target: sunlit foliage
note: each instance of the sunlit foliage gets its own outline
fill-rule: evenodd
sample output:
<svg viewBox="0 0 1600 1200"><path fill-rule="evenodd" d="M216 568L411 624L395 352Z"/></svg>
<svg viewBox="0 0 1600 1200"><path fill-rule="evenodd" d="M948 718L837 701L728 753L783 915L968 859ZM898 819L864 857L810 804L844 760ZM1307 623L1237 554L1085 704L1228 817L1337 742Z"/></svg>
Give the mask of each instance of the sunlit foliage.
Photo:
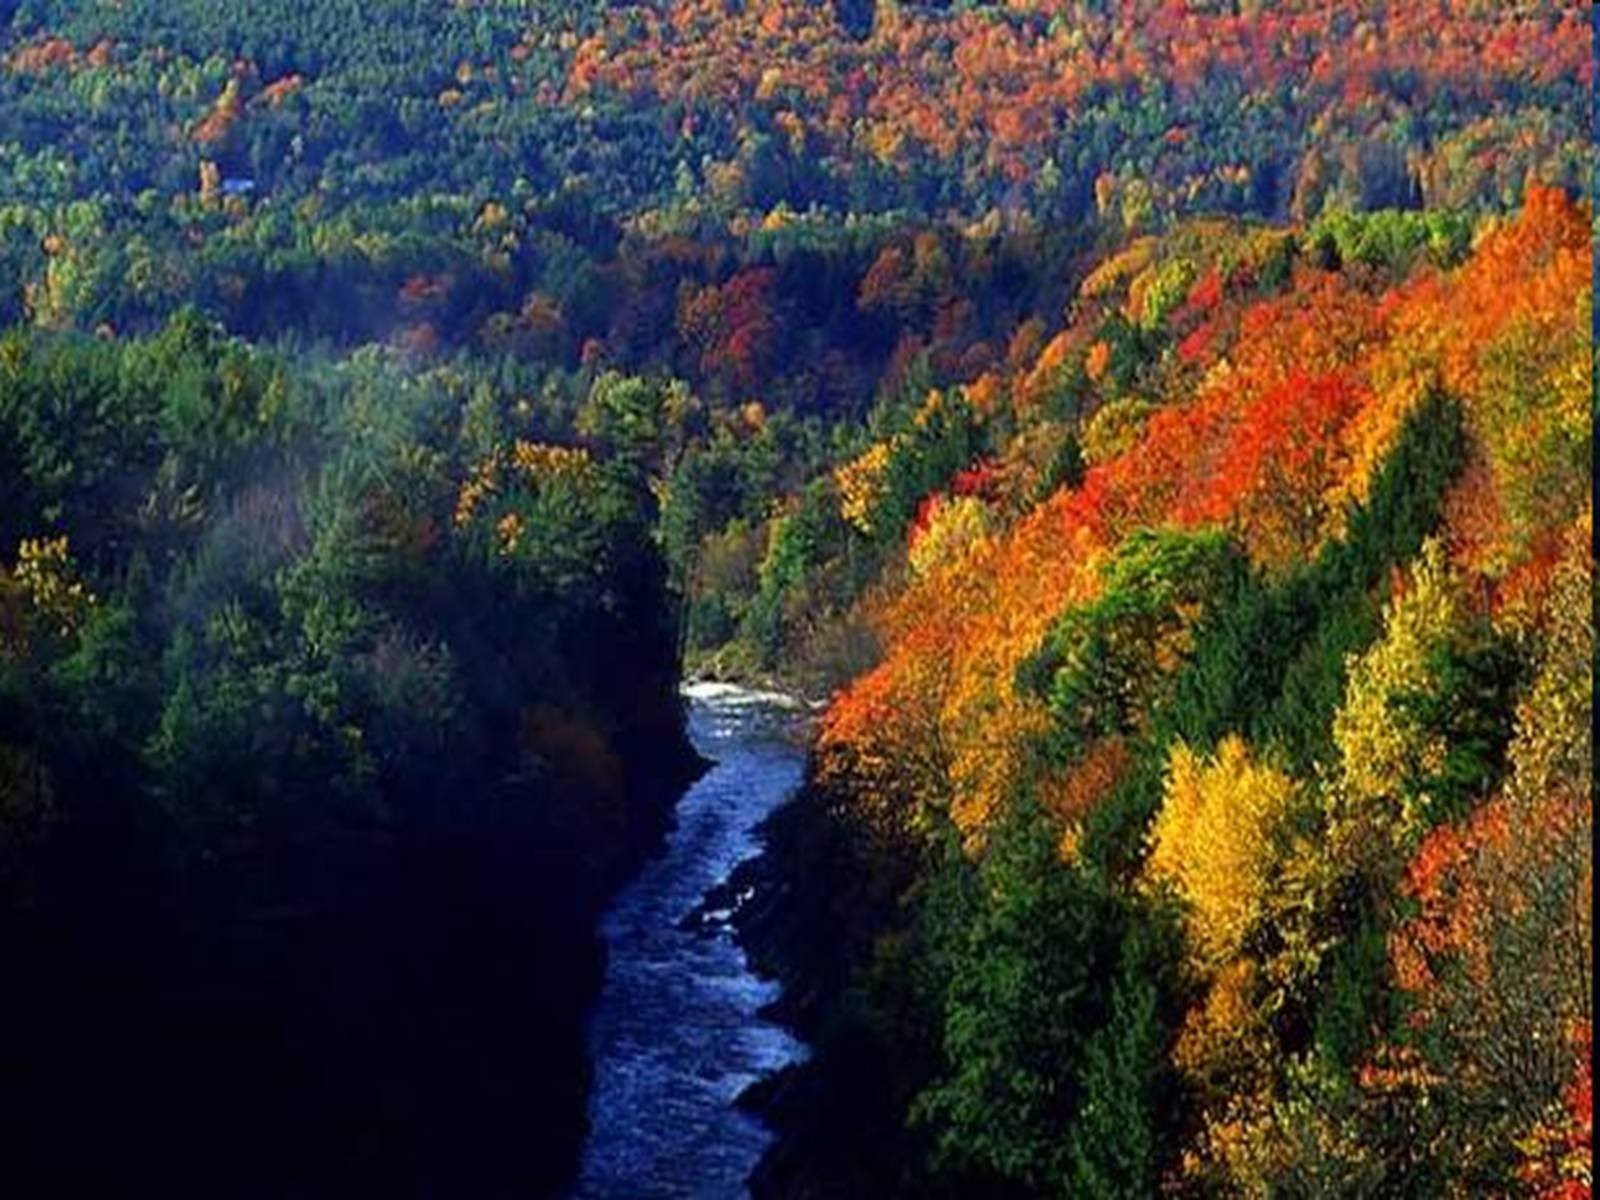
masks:
<svg viewBox="0 0 1600 1200"><path fill-rule="evenodd" d="M1294 781L1267 764L1253 763L1248 747L1236 737L1222 741L1213 757L1202 759L1181 742L1172 748L1164 803L1151 831L1151 851L1145 867L1151 879L1172 884L1191 910L1190 928L1197 962L1212 971L1236 956L1263 914L1276 839L1295 790Z"/></svg>

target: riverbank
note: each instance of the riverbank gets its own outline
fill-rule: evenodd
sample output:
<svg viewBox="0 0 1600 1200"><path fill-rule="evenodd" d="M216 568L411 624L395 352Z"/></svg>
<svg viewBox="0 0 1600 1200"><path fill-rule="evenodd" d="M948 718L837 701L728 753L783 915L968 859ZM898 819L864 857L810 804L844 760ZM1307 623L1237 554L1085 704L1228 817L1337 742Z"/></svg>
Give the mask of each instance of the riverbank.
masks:
<svg viewBox="0 0 1600 1200"><path fill-rule="evenodd" d="M892 862L876 852L831 810L827 796L809 783L761 825L762 852L735 872L726 889L729 895L750 895L734 916L738 937L755 968L777 982L780 993L766 1011L812 1048L806 1061L785 1068L749 1087L739 1101L772 1129L775 1139L748 1182L753 1200L842 1200L895 1195L904 1133L894 1092L894 1075L855 988L861 968L871 960L878 937L893 927L900 911L899 897L913 879L905 864Z"/></svg>

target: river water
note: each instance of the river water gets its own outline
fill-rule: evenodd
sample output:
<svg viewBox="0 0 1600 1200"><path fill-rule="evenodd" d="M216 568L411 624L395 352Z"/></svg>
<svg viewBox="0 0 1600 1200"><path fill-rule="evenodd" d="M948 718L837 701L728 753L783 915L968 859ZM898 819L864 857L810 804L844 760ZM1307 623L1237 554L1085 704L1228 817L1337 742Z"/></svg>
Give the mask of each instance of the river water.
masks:
<svg viewBox="0 0 1600 1200"><path fill-rule="evenodd" d="M727 1200L747 1195L746 1180L771 1138L759 1121L735 1107L737 1095L754 1080L804 1056L804 1046L757 1012L776 996L776 985L753 976L729 924L732 909L705 911L702 900L742 862L759 852L755 829L801 782L804 756L796 736L801 711L787 698L722 685L700 684L688 687L690 736L699 752L715 764L683 796L664 850L618 898L601 927L608 947L607 975L589 1032L595 1073L590 1104L591 1131L574 1194L575 1200L646 1200L685 1197Z"/></svg>

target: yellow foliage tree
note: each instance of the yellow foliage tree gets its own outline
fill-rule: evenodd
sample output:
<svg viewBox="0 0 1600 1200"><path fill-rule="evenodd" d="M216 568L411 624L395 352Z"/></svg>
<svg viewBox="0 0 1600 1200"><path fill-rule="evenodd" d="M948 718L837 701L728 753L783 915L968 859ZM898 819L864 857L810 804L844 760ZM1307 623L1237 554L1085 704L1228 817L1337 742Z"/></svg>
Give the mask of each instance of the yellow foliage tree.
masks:
<svg viewBox="0 0 1600 1200"><path fill-rule="evenodd" d="M19 546L14 576L27 596L34 615L52 633L63 637L70 636L80 625L96 601L95 596L78 576L71 559L67 537L24 539Z"/></svg>
<svg viewBox="0 0 1600 1200"><path fill-rule="evenodd" d="M917 576L925 576L942 564L956 560L986 536L990 528L989 507L980 499L967 495L939 501L926 526L912 543L909 550L909 562Z"/></svg>
<svg viewBox="0 0 1600 1200"><path fill-rule="evenodd" d="M1384 634L1377 643L1351 661L1343 706L1334 718L1333 737L1340 756L1337 777L1329 792L1334 826L1359 837L1380 830L1398 841L1420 830L1428 797L1405 788L1405 779L1435 774L1448 749L1441 734L1425 732L1416 714L1394 703L1402 696L1428 691L1435 682L1430 660L1459 631L1465 615L1463 597L1446 561L1444 546L1432 538L1424 545L1404 590L1386 611Z"/></svg>
<svg viewBox="0 0 1600 1200"><path fill-rule="evenodd" d="M1221 969L1202 1001L1188 1013L1173 1049L1173 1063L1211 1099L1263 1087L1277 1047L1259 1006L1260 972L1253 960L1239 957Z"/></svg>
<svg viewBox="0 0 1600 1200"><path fill-rule="evenodd" d="M1215 755L1205 758L1180 741L1171 750L1164 802L1150 833L1150 853L1145 869L1149 883L1170 885L1188 906L1191 950L1196 965L1210 975L1235 958L1262 914L1280 826L1298 788L1294 779L1271 765L1255 761L1245 741L1232 735L1220 742Z"/></svg>
<svg viewBox="0 0 1600 1200"><path fill-rule="evenodd" d="M894 445L889 441L874 444L856 458L836 469L835 476L841 499L841 518L864 534L872 533L872 515L880 497L883 478L892 456Z"/></svg>

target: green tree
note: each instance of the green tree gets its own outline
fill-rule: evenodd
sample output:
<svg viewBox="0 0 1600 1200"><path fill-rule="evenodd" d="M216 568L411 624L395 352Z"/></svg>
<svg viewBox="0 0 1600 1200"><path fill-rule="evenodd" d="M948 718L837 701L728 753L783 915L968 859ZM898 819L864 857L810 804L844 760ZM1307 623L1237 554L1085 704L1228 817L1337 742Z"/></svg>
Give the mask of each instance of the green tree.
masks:
<svg viewBox="0 0 1600 1200"><path fill-rule="evenodd" d="M944 1071L914 1102L912 1119L934 1130L937 1162L944 1174L980 1187L1015 1190L1024 1194L1070 1194L1074 1155L1069 1132L1081 1095L1087 1040L1105 1012L1105 980L1114 967L1116 949L1106 936L1113 925L1111 900L1083 873L1062 864L1058 853L1059 835L1035 809L1019 803L995 831L978 871L977 906L965 923L944 1002ZM1108 1046L1102 1048L1103 1072L1114 1070Z"/></svg>

